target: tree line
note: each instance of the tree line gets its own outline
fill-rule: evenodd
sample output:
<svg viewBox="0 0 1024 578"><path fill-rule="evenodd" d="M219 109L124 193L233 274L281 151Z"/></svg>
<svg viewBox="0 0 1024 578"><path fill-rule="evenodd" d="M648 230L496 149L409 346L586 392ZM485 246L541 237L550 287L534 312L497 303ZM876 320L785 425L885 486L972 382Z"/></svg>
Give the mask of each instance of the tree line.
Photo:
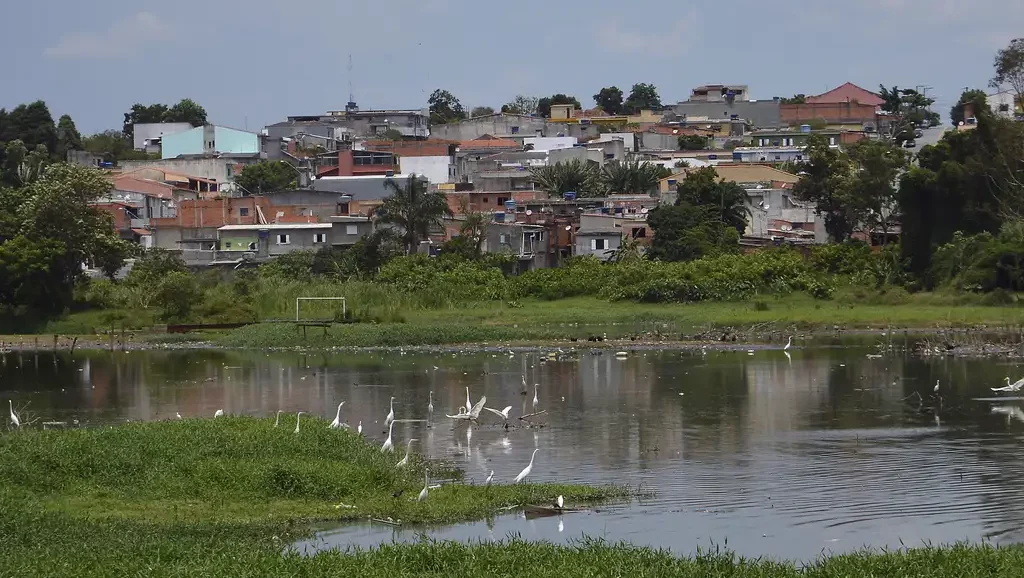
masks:
<svg viewBox="0 0 1024 578"><path fill-rule="evenodd" d="M610 115L629 115L636 114L643 110L661 110L663 106L656 87L648 83L638 83L633 85L628 95L624 95L623 90L615 86L602 88L592 97L597 106ZM447 124L474 117L495 114L495 109L488 106L478 106L467 112L458 98L446 89L436 89L428 99L431 123L436 124ZM550 118L552 106L570 104L577 108L582 108L580 101L574 96L560 93L549 96L539 97L518 95L499 109L503 113Z"/></svg>

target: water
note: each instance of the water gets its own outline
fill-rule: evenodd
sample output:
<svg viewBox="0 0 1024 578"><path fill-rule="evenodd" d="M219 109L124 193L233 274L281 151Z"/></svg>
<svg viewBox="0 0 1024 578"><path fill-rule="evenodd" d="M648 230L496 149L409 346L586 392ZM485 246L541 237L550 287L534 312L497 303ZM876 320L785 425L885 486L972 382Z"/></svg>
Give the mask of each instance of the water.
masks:
<svg viewBox="0 0 1024 578"><path fill-rule="evenodd" d="M650 498L557 517L527 520L520 514L499 515L488 521L437 528L394 528L368 522L324 529L315 539L295 545L301 551L421 539L491 540L511 535L560 542L587 536L668 548L682 555L720 544L745 555L808 560L824 552L985 539L997 544L1024 541L1024 412L1020 397L1001 398L988 389L1024 374L1018 364L991 360L922 359L902 352L874 359L875 348L864 340L804 343L786 355L778 349L699 352L636 350L623 358L582 349L559 360L542 361L539 352L383 352L328 354L272 354L217 351L91 352L68 355L7 354L0 365L0 398L12 398L24 417L91 424L213 415L214 411L269 416L279 409L311 411L332 420L339 401L346 400L341 417L354 427L361 419L365 434L382 442L390 395L395 395L398 419L427 419L428 391L434 391L434 422L402 423L395 427L395 447L416 436L430 457L455 460L477 484L493 469L496 481L509 482L527 463L534 448L540 448L530 481L630 484L656 493ZM513 406L512 417L533 411L533 383L537 385L540 428L503 430L491 415L480 428L455 427L443 415L464 404L467 385L474 401L486 394L488 407ZM940 381L941 409L931 391ZM523 375L530 384L526 395L520 394Z"/></svg>

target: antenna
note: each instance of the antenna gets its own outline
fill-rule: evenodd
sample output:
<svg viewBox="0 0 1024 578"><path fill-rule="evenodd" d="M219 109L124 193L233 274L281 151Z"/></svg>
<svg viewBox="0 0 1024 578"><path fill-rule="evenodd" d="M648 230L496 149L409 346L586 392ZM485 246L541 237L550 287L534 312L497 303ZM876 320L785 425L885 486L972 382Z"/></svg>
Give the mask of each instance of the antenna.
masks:
<svg viewBox="0 0 1024 578"><path fill-rule="evenodd" d="M348 74L349 94L349 101L354 102L353 82L352 78L353 68L352 54L348 54L348 66L347 70Z"/></svg>

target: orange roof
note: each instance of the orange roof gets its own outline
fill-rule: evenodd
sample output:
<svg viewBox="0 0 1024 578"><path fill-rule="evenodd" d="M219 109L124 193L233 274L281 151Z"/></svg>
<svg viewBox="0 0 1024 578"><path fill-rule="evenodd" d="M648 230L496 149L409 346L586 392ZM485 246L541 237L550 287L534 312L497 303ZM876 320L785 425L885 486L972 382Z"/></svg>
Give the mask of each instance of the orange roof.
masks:
<svg viewBox="0 0 1024 578"><path fill-rule="evenodd" d="M820 95L806 97L806 102L810 104L828 104L845 103L856 101L862 104L874 106L881 106L884 102L878 95L849 82L838 87Z"/></svg>

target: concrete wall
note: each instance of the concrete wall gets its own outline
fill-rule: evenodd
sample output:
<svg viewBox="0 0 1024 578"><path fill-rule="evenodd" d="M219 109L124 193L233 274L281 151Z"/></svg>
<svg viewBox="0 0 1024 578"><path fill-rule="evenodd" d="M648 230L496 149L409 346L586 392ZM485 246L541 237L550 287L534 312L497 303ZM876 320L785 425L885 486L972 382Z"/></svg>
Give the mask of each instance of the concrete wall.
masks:
<svg viewBox="0 0 1024 578"><path fill-rule="evenodd" d="M559 149L570 148L576 145L578 141L576 137L568 136L562 137L526 137L523 139L524 145L533 145L532 151L549 151Z"/></svg>
<svg viewBox="0 0 1024 578"><path fill-rule="evenodd" d="M877 128L876 108L871 105L851 102L847 103L811 104L788 104L780 106L780 115L781 121L784 126L795 124L806 123L817 120L823 120L830 124L856 124L862 126L873 126Z"/></svg>
<svg viewBox="0 0 1024 578"><path fill-rule="evenodd" d="M182 155L189 155L202 154L204 151L204 127L196 127L189 130L165 136L162 140L162 146L161 155L162 159L172 159Z"/></svg>
<svg viewBox="0 0 1024 578"><path fill-rule="evenodd" d="M632 132L609 132L601 134L599 141L617 140L621 140L623 141L626 152L634 152L637 148L637 143L638 137Z"/></svg>
<svg viewBox="0 0 1024 578"><path fill-rule="evenodd" d="M214 148L216 152L222 153L253 154L261 152L260 147L259 136L255 133L248 132L219 126L214 126Z"/></svg>
<svg viewBox="0 0 1024 578"><path fill-rule="evenodd" d="M329 242L332 246L349 246L373 232L374 226L372 222L368 220L357 220L340 218L332 221L332 228L328 238Z"/></svg>
<svg viewBox="0 0 1024 578"><path fill-rule="evenodd" d="M621 234L609 234L576 235L575 239L574 250L574 255L579 256L594 256L602 260L607 260L611 257L611 252L617 249L621 243ZM604 249L595 249L594 244L595 240L603 240L604 245Z"/></svg>
<svg viewBox="0 0 1024 578"><path fill-rule="evenodd" d="M454 182L454 167L451 156L407 156L399 158L399 168L401 173L423 175L433 184Z"/></svg>
<svg viewBox="0 0 1024 578"><path fill-rule="evenodd" d="M256 162L258 159L251 160L214 158L182 159L166 158L162 160L144 161L122 161L118 164L126 172L140 168L155 168L182 174L210 179L215 179L219 182L223 183L232 181L235 174L239 173L243 165ZM201 126L197 134L202 138ZM180 135L173 135L169 138L173 138Z"/></svg>
<svg viewBox="0 0 1024 578"><path fill-rule="evenodd" d="M311 188L315 191L350 195L354 201L380 200L392 195L393 190L385 186L386 177L380 176L365 177L337 178L328 177L320 178L313 181ZM401 174L391 178L402 187L407 175Z"/></svg>
<svg viewBox="0 0 1024 578"><path fill-rule="evenodd" d="M133 148L136 150L144 150L146 147L146 141L152 139L161 138L166 136L192 130L192 124L184 123L138 123L134 125Z"/></svg>
<svg viewBox="0 0 1024 578"><path fill-rule="evenodd" d="M486 134L498 136L521 135L525 137L546 136L547 122L541 118L497 113L499 114L477 117L456 123L431 126L431 138L462 141L475 139Z"/></svg>
<svg viewBox="0 0 1024 578"><path fill-rule="evenodd" d="M751 122L755 128L777 128L781 122L779 101L770 100L764 101L737 101L731 104L725 102L717 103L695 102L680 102L673 106L673 110L676 115L691 117L707 117L711 119L721 120L728 119L733 115L738 115L738 118Z"/></svg>

